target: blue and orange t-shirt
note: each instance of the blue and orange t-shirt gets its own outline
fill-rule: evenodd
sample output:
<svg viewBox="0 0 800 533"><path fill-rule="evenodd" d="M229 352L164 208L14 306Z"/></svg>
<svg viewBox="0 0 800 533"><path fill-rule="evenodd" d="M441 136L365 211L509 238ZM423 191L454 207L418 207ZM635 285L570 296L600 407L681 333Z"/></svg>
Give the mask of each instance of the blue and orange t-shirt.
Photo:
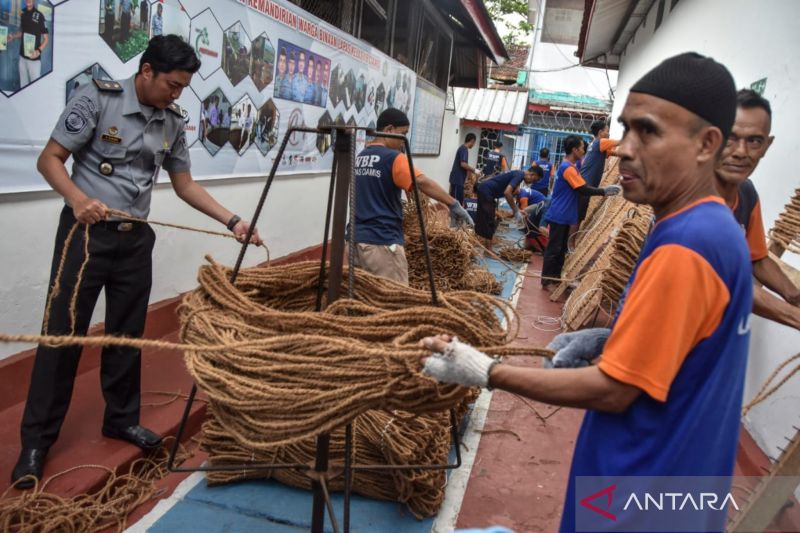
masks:
<svg viewBox="0 0 800 533"><path fill-rule="evenodd" d="M404 244L403 225L403 214L401 200L401 191L410 191L413 185L407 157L402 153L379 144L370 144L357 155L354 173L356 187L355 238L356 243L385 245ZM415 176L422 175L421 171L415 167Z"/></svg>
<svg viewBox="0 0 800 533"><path fill-rule="evenodd" d="M747 244L728 207L717 197L706 197L657 222L647 239L622 297L610 335L598 365L601 371L612 378L639 388L643 392L623 414L587 411L576 444L560 532L575 532L576 507L575 478L579 476L717 476L732 476L736 453L749 339L749 317L752 306L751 264Z"/></svg>
<svg viewBox="0 0 800 533"><path fill-rule="evenodd" d="M547 214L547 221L567 225L576 224L578 221L578 194L575 190L587 184L580 173L576 168L575 165L564 159L557 170L555 181L553 187L551 204Z"/></svg>
<svg viewBox="0 0 800 533"><path fill-rule="evenodd" d="M751 256L751 261L755 262L767 257L768 253L759 197L754 185L750 179L747 179L739 188L735 205L733 207L734 216L745 233Z"/></svg>
<svg viewBox="0 0 800 533"><path fill-rule="evenodd" d="M619 143L617 140L603 139L594 139L590 144L584 157L580 170L581 174L584 178L587 184L594 187L598 187L602 179L607 156L615 150Z"/></svg>

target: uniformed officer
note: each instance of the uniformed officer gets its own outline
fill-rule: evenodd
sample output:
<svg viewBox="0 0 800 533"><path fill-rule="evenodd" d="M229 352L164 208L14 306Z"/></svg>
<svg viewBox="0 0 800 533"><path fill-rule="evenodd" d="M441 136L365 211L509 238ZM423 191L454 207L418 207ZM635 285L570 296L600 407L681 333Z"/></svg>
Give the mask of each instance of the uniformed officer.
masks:
<svg viewBox="0 0 800 533"><path fill-rule="evenodd" d="M67 250L59 294L51 297L49 318L42 329L51 334L85 334L100 290L105 287L106 301L105 331L108 335L139 337L143 334L151 283L151 253L156 236L148 224L115 220L107 215L110 207L143 218L148 217L151 193L161 166L166 170L178 196L193 207L224 224L242 240L250 225L223 207L192 179L181 109L174 103L201 65L192 48L175 35L154 37L141 58L138 74L119 82L95 81L80 88L68 104L38 160L37 168L53 189L65 198L56 238L50 285L52 286L68 232L76 222L89 225L89 258L78 290L75 323L70 324L70 300L84 256L83 231L78 231ZM18 489L33 487L33 478L41 478L46 454L56 440L69 404L81 350L74 346L60 348L38 347L21 428L22 451L12 474L12 482L30 476L17 484ZM139 425L140 391L140 350L107 346L102 349L101 382L106 405L102 432L106 437L124 440L146 450L160 445L161 437ZM73 156L72 174L68 173L64 162ZM261 243L254 231L253 242Z"/></svg>

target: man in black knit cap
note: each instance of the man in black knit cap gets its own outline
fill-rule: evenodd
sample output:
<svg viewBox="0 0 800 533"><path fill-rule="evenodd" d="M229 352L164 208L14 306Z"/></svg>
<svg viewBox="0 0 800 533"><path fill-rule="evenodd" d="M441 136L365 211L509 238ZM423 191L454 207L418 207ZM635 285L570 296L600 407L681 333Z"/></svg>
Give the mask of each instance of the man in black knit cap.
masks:
<svg viewBox="0 0 800 533"><path fill-rule="evenodd" d="M748 345L752 289L750 259L744 235L714 188L714 168L733 125L736 109L736 92L733 78L723 65L692 52L666 59L633 85L620 117L625 132L618 148L624 198L652 206L656 219L620 301L611 329L597 328L558 335L551 344L556 369L525 368L502 364L472 347L443 335L420 341L432 354L424 359L424 372L442 382L500 388L540 402L587 409L575 448L560 532L592 531L642 531L657 531L669 522L672 531L724 531L727 507L691 509L679 516L626 507L631 493L714 492L722 501L729 489L736 454ZM716 483L702 486L678 476L711 476Z"/></svg>

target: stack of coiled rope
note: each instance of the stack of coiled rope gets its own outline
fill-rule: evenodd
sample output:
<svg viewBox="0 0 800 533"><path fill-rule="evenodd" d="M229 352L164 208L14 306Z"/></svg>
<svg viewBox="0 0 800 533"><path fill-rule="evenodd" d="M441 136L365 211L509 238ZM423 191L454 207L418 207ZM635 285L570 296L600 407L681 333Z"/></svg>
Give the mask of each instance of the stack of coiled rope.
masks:
<svg viewBox="0 0 800 533"><path fill-rule="evenodd" d="M613 236L592 265L593 272L588 274L571 294L565 303L563 311L563 321L567 330L576 330L586 325L587 321L600 310L604 311L609 317L613 314L637 260L651 224L652 212L648 206L638 206L629 210L627 217L615 231Z"/></svg>
<svg viewBox="0 0 800 533"><path fill-rule="evenodd" d="M199 270L199 288L188 294L179 308L182 341L194 347L184 353L188 370L208 397L212 418L205 424L203 442L212 463L267 461L306 462L313 458L315 435L332 431L331 461L343 461L342 426L354 423L355 445L354 460L360 463L403 464L442 464L447 458L450 426L447 409L463 410L475 392L459 386L441 385L418 372L424 351L416 345L422 337L448 332L492 355L551 355L547 350L508 348L516 332L503 330L498 314L511 323L513 310L505 303L475 291L442 293L439 306L431 305L429 294L356 270L353 299L338 300L319 312L314 311L319 263L309 262L280 267L242 269L233 286L228 268L212 262ZM442 471L359 471L352 489L367 496L405 502L416 516L430 516L437 511L443 496L444 477ZM310 480L296 472L274 472L273 476L281 481L305 488ZM210 476L211 483L269 474L244 471ZM231 347L223 355L217 350L204 351L202 346L218 346L223 342ZM347 268L342 284L347 287Z"/></svg>
<svg viewBox="0 0 800 533"><path fill-rule="evenodd" d="M476 264L474 260L479 253L469 235L470 230L450 228L447 210L437 208L431 205L427 197L421 195L426 230L436 286L440 290L449 291L468 290L491 294L500 294L502 288L495 278L486 268ZM424 250L415 203L409 201L404 208L404 225L405 247L409 269L409 283L412 287L420 289L429 289L429 280Z"/></svg>
<svg viewBox="0 0 800 533"><path fill-rule="evenodd" d="M787 250L796 253L800 253L800 188L797 188L791 200L786 205L784 210L779 216L769 233L772 240L780 245Z"/></svg>

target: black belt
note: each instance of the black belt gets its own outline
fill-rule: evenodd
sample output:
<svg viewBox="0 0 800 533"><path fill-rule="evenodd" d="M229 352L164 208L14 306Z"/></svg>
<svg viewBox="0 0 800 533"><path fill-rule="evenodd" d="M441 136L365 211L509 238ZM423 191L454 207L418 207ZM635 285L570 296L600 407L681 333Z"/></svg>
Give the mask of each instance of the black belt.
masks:
<svg viewBox="0 0 800 533"><path fill-rule="evenodd" d="M102 227L105 229L114 231L123 232L129 232L139 228L144 225L142 223L126 221L108 221L104 220L96 223L95 226Z"/></svg>

